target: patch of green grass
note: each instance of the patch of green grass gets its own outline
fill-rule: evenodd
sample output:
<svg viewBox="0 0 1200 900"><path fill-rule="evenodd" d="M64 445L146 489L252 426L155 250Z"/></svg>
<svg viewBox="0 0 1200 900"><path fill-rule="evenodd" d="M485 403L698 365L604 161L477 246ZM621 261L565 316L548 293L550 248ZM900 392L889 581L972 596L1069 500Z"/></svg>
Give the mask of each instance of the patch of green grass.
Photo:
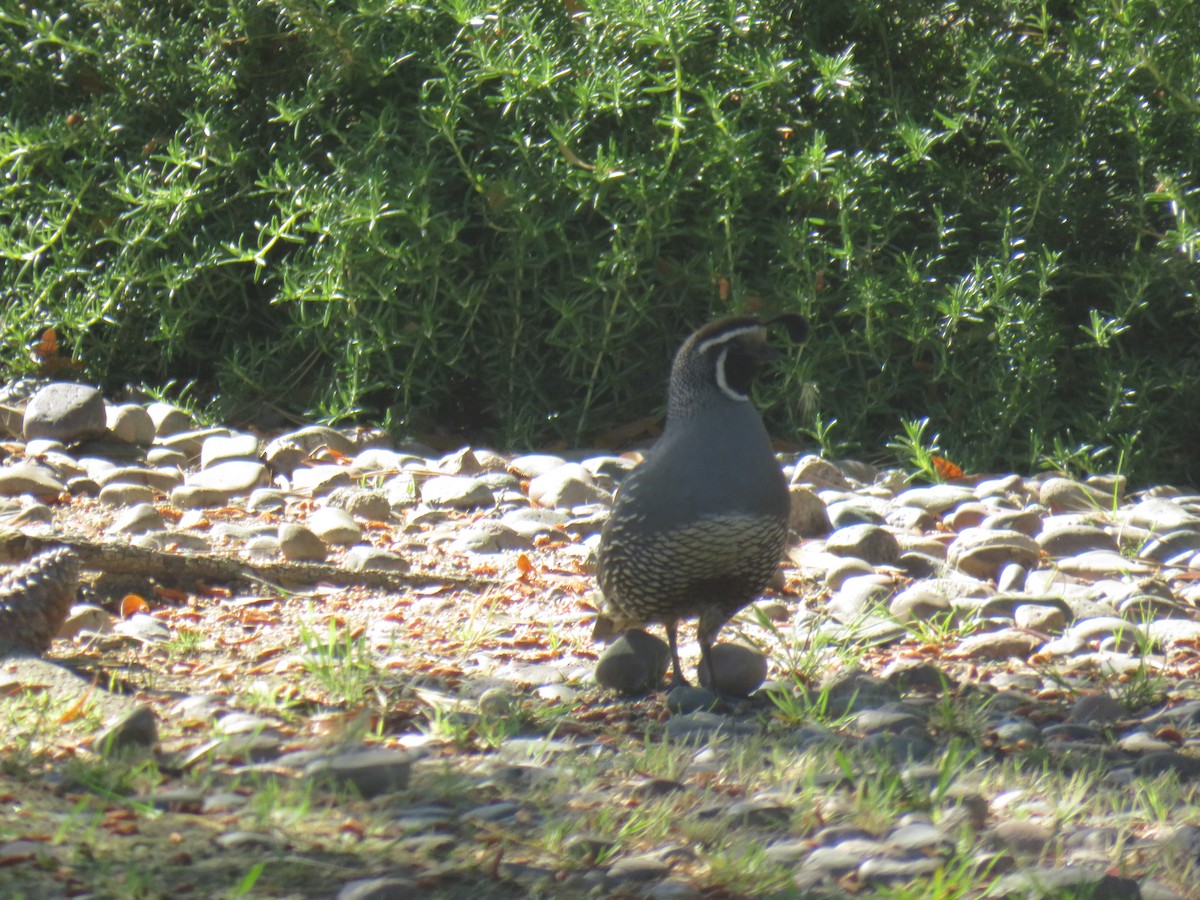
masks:
<svg viewBox="0 0 1200 900"><path fill-rule="evenodd" d="M352 636L349 631L340 629L331 618L323 634L302 623L300 637L305 649L303 660L304 671L325 691L331 703L352 708L380 702L380 676L365 638Z"/></svg>

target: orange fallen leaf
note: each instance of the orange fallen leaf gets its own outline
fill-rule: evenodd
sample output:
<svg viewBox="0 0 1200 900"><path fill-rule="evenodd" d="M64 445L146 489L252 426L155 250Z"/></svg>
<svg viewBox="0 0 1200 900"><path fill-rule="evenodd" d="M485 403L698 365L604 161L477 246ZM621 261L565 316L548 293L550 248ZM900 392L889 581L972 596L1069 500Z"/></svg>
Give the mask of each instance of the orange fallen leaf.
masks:
<svg viewBox="0 0 1200 900"><path fill-rule="evenodd" d="M120 606L120 613L123 618L127 618L136 613L150 611L150 606L145 599L138 595L134 594L127 594L122 600Z"/></svg>
<svg viewBox="0 0 1200 900"><path fill-rule="evenodd" d="M930 460L933 466L938 473L940 477L946 480L952 480L964 477L965 473L961 467L949 460L940 456L935 455L931 455Z"/></svg>
<svg viewBox="0 0 1200 900"><path fill-rule="evenodd" d="M173 603L181 604L186 602L188 598L187 593L178 589L164 586L155 586L155 595L161 600Z"/></svg>
<svg viewBox="0 0 1200 900"><path fill-rule="evenodd" d="M518 555L516 562L516 567L521 574L523 576L531 572L535 568L533 563L527 554L522 553Z"/></svg>

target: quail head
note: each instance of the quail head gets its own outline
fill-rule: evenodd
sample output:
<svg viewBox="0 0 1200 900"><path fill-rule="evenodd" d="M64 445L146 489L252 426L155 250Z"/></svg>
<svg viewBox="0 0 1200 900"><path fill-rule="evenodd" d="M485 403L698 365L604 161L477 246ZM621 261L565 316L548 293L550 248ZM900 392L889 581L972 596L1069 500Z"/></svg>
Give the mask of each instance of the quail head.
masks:
<svg viewBox="0 0 1200 900"><path fill-rule="evenodd" d="M678 621L697 617L702 671L712 685L711 647L721 626L762 592L777 569L785 548L789 511L788 489L760 416L750 400L750 387L763 362L776 354L767 343L768 327L776 322L785 325L792 340L801 341L808 331L803 316L786 315L767 321L747 316L726 317L701 327L682 344L671 368L665 430L646 458L620 485L611 514L602 532L597 555L597 577L603 598L597 634L607 627L621 631L651 623L663 623L669 643L675 683L684 684L677 647Z"/></svg>

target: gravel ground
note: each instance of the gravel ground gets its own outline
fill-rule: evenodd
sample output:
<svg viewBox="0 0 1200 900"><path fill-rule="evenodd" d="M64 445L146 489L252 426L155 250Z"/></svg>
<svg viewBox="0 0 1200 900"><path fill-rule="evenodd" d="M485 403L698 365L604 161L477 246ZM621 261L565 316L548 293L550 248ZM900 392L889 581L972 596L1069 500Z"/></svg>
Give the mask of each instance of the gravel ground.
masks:
<svg viewBox="0 0 1200 900"><path fill-rule="evenodd" d="M914 885L912 896L944 896L930 885L963 884L962 896L1190 897L1200 877L1200 495L1165 485L1131 489L1122 477L988 476L914 487L903 472L807 455L781 458L793 492L793 541L771 592L724 630L717 692L664 684L664 642L636 631L604 648L591 641L593 552L615 488L637 459L593 450L520 455L395 443L377 431L304 427L271 436L199 424L166 403L112 405L83 385L0 391L0 532L143 548L163 557L221 557L283 573L323 564L317 583L219 583L126 571L88 573L76 604L45 660L0 663L8 719L9 801L32 816L31 784L50 807L63 796L61 767L134 749L154 760L159 776L126 792L149 810L205 821L204 836L184 833L188 857L141 829L146 846L167 848L156 877L228 886L220 859L272 858L261 895L370 897L479 893L488 896L844 896ZM71 842L19 824L0 829L0 862L26 891L66 897L97 890ZM290 784L327 785L311 836L248 816L262 773ZM84 698L104 714L64 717L45 735L14 707L50 683L60 699ZM280 860L336 851L312 881L271 880ZM684 640L686 667L695 671L696 645Z"/></svg>

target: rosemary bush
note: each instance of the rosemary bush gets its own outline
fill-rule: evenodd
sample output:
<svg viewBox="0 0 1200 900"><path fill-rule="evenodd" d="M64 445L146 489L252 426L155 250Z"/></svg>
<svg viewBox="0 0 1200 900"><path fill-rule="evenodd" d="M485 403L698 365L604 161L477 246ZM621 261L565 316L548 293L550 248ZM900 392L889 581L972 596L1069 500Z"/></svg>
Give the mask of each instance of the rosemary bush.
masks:
<svg viewBox="0 0 1200 900"><path fill-rule="evenodd" d="M1137 477L1197 480L1197 280L1200 249L1200 12L1192 2L1001 2L726 0L192 0L147 4L107 0L19 0L0 13L1 365L5 376L34 368L28 348L43 328L55 327L85 366L85 377L110 385L181 383L223 415L260 401L332 421L363 417L413 431L438 426L508 444L584 440L661 407L665 366L681 335L711 314L750 309L801 311L812 318L815 336L765 394L773 431L803 443L806 429L865 456L878 455L903 420L929 419L947 456L975 470L1061 465L1123 466ZM798 400L803 384L818 386L815 408Z"/></svg>

